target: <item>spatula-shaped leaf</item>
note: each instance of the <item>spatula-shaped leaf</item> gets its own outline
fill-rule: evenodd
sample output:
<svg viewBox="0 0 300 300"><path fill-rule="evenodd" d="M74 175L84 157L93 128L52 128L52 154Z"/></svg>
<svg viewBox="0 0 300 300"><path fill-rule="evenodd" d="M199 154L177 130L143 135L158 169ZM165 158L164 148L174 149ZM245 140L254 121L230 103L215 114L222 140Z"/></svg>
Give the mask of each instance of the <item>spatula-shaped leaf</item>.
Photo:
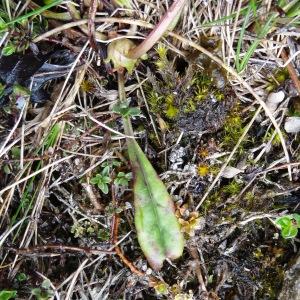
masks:
<svg viewBox="0 0 300 300"><path fill-rule="evenodd" d="M176 259L182 255L184 244L184 239L180 230L180 226L174 213L174 206L165 186L158 176L156 172L136 141L128 138L127 142L129 155L134 175L134 183L135 223L137 231L139 243L151 267L155 270L159 270L162 266L165 259Z"/></svg>

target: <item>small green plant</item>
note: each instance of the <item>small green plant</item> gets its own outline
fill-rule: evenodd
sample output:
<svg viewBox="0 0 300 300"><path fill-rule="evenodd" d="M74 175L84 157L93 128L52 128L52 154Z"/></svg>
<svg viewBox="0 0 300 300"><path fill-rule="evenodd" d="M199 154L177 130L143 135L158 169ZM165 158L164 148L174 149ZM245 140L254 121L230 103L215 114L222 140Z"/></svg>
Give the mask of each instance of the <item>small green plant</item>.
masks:
<svg viewBox="0 0 300 300"><path fill-rule="evenodd" d="M159 57L157 61L155 63L157 67L159 70L163 70L168 66L169 62L167 58L167 49L165 45L161 43L159 43L156 49L155 49Z"/></svg>
<svg viewBox="0 0 300 300"><path fill-rule="evenodd" d="M17 295L17 291L13 290L4 290L0 291L0 300L7 300L15 298Z"/></svg>
<svg viewBox="0 0 300 300"><path fill-rule="evenodd" d="M174 212L174 208L171 197L168 193L167 189L159 177L148 159L134 138L134 134L130 118L130 116L122 116L125 134L133 138L126 138L129 157L134 175L134 183L133 190L135 206L135 224L139 243L151 267L155 270L160 270L165 259L175 259L181 256L184 248L184 239L180 230L180 226ZM125 89L125 78L124 74L125 68L130 75L132 73L139 59L143 59L146 54L163 35L169 29L173 28L178 20L183 7L187 1L185 0L175 0L161 20L144 41L137 46L130 39L115 40L108 45L107 57L107 62L112 62L115 69L118 73L119 107L128 104Z"/></svg>
<svg viewBox="0 0 300 300"><path fill-rule="evenodd" d="M117 175L117 176L114 181L115 185L117 185L127 187L132 178L132 174L131 172L126 174L127 173L121 172L120 171Z"/></svg>
<svg viewBox="0 0 300 300"><path fill-rule="evenodd" d="M127 99L127 101L123 103L117 103L113 108L113 112L117 113L124 117L130 117L139 116L141 112L139 108L137 107L130 107L129 105L130 99Z"/></svg>
<svg viewBox="0 0 300 300"><path fill-rule="evenodd" d="M24 273L21 273L17 274L16 278L18 281L19 282L23 282L27 280L28 278L28 276Z"/></svg>
<svg viewBox="0 0 300 300"><path fill-rule="evenodd" d="M298 214L292 214L290 215L285 215L280 217L275 220L275 224L281 231L281 236L285 239L295 238L296 237L298 233L298 229L300 228L300 215Z"/></svg>
<svg viewBox="0 0 300 300"><path fill-rule="evenodd" d="M274 129L270 129L266 135L264 141L266 142L268 141L272 139L272 143L273 146L280 146L281 144L280 138L279 136ZM283 136L286 137L286 135L283 131ZM273 140L272 138L274 134L274 136Z"/></svg>
<svg viewBox="0 0 300 300"><path fill-rule="evenodd" d="M107 172L107 168L105 169L103 169L101 173L96 174L96 176L92 178L91 178L90 182L93 184L98 186L98 187L104 194L108 194L109 188L108 184L111 182L111 178L110 178L108 173Z"/></svg>
<svg viewBox="0 0 300 300"><path fill-rule="evenodd" d="M240 116L239 109L238 107L235 107L230 114L226 117L224 125L224 135L222 143L225 148L230 147L231 147L232 144L236 144L242 134L243 134L244 128L242 117ZM240 146L240 151L244 150L243 149L243 145Z"/></svg>
<svg viewBox="0 0 300 300"><path fill-rule="evenodd" d="M114 177L112 173L114 172L116 167L120 167L122 163L116 160L110 160L112 161L107 161L103 163L102 163L101 167L103 168L101 172L96 174L90 181L92 184L97 185L100 190L105 194L107 194L109 190L109 185L112 181L113 176ZM121 186L128 186L129 182L132 178L132 173L130 173L118 172L116 177L114 181L114 184ZM127 117L130 116L126 114Z"/></svg>
<svg viewBox="0 0 300 300"><path fill-rule="evenodd" d="M71 233L73 233L75 238L89 237L93 237L97 236L97 232L99 231L98 225L95 223L90 222L92 221L87 220L83 220L81 221L75 222L71 228Z"/></svg>
<svg viewBox="0 0 300 300"><path fill-rule="evenodd" d="M46 279L42 282L41 287L42 288L35 288L31 290L31 294L36 297L37 300L47 300L51 298L54 294L52 289L51 286L50 280Z"/></svg>

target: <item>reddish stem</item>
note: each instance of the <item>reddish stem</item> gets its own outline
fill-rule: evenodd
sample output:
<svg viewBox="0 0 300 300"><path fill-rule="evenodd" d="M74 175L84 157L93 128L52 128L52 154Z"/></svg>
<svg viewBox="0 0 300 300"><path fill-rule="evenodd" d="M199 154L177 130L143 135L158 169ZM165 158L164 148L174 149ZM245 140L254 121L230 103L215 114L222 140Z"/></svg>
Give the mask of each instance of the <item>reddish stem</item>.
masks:
<svg viewBox="0 0 300 300"><path fill-rule="evenodd" d="M294 84L300 96L300 79L299 81L298 76L294 67L292 63L293 62L291 62L287 64L287 67L290 77ZM289 58L284 48L281 53L281 56L285 63L287 62Z"/></svg>
<svg viewBox="0 0 300 300"><path fill-rule="evenodd" d="M154 46L154 45L164 34L168 29L172 23L179 14L187 0L175 0L172 5L160 21L151 32L143 42L131 50L129 51L128 56L129 58L134 59L138 59Z"/></svg>

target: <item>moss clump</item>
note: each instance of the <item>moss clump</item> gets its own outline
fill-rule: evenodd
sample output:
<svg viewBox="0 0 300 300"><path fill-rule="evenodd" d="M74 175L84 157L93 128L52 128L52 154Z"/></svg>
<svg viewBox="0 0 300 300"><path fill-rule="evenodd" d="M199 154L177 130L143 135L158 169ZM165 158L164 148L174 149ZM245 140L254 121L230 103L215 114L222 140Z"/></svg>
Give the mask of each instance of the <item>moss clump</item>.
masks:
<svg viewBox="0 0 300 300"><path fill-rule="evenodd" d="M165 102L166 102L166 107L165 114L167 118L172 119L176 117L179 112L179 110L174 104L174 96L172 95L167 95Z"/></svg>
<svg viewBox="0 0 300 300"><path fill-rule="evenodd" d="M244 128L242 119L240 115L239 108L238 106L232 110L230 114L226 117L224 127L224 135L223 139L222 144L225 148L231 148L233 147L231 146L236 144L243 133Z"/></svg>
<svg viewBox="0 0 300 300"><path fill-rule="evenodd" d="M172 123L177 122L179 118L183 117L187 114L193 113L199 110L204 111L210 109L212 104L216 102L221 102L226 99L223 89L218 89L214 83L213 70L199 71L199 68L195 65L191 65L186 68L184 72L180 72L176 70L176 62L169 59L167 53L166 47L161 44L156 49L157 55L157 59L155 63L157 73L154 77L150 72L148 75L149 83L145 88L146 96L151 112L159 115Z"/></svg>
<svg viewBox="0 0 300 300"><path fill-rule="evenodd" d="M273 91L286 81L289 77L288 69L284 68L283 69L279 69L274 72L274 75L273 75L268 78L268 82L267 86L266 91L271 92Z"/></svg>
<svg viewBox="0 0 300 300"><path fill-rule="evenodd" d="M222 188L222 192L223 192L229 196L237 195L241 190L242 188L242 184L238 182L235 180L232 181L227 185Z"/></svg>

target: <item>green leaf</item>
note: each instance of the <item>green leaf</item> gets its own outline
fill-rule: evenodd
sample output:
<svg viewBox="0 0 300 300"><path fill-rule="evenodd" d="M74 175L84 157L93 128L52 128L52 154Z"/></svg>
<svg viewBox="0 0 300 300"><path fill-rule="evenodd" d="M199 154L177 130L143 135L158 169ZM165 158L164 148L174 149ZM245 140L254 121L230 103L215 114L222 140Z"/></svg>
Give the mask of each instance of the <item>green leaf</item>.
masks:
<svg viewBox="0 0 300 300"><path fill-rule="evenodd" d="M128 186L129 181L132 179L132 174L131 172L126 174L123 172L119 172L117 175L116 179L114 181L115 184L121 186Z"/></svg>
<svg viewBox="0 0 300 300"><path fill-rule="evenodd" d="M181 256L184 248L184 239L180 230L180 226L174 212L174 205L170 196L165 186L159 177L151 164L141 149L136 141L128 138L127 142L129 155L132 166L134 177L134 184L135 224L137 230L138 240L141 247L151 267L155 270L160 270L165 259L175 259Z"/></svg>
<svg viewBox="0 0 300 300"><path fill-rule="evenodd" d="M107 176L103 176L102 178L102 182L105 183L110 183L111 182L111 178Z"/></svg>
<svg viewBox="0 0 300 300"><path fill-rule="evenodd" d="M24 20L29 18L33 16L39 15L43 12L54 6L61 4L63 0L53 0L52 2L47 5L44 6L29 12L29 13L20 16L15 19L12 20L4 24L5 26L5 27L13 25L13 24L22 22Z"/></svg>
<svg viewBox="0 0 300 300"><path fill-rule="evenodd" d="M287 239L296 237L298 233L298 229L300 226L300 215L298 214L293 214L291 215L285 215L276 219L275 222L275 223L281 230L281 234L283 238Z"/></svg>
<svg viewBox="0 0 300 300"><path fill-rule="evenodd" d="M129 102L125 103L117 103L113 108L113 112L117 113L123 116L124 117L128 117L139 116L141 113L140 109L137 107L129 107Z"/></svg>
<svg viewBox="0 0 300 300"><path fill-rule="evenodd" d="M299 1L293 5L287 12L286 15L291 18L298 16L299 16L300 12L300 1Z"/></svg>
<svg viewBox="0 0 300 300"><path fill-rule="evenodd" d="M98 184L99 180L99 175L98 173L95 177L91 178L90 182L95 185Z"/></svg>
<svg viewBox="0 0 300 300"><path fill-rule="evenodd" d="M26 274L24 273L19 273L16 277L19 282L22 282L27 280L28 278Z"/></svg>
<svg viewBox="0 0 300 300"><path fill-rule="evenodd" d="M3 167L3 170L5 174L11 174L11 170L9 165L5 164Z"/></svg>
<svg viewBox="0 0 300 300"><path fill-rule="evenodd" d="M281 232L282 237L286 239L291 238L293 238L297 236L298 232L298 231L297 227L296 227L292 225L293 226L288 226L283 228Z"/></svg>
<svg viewBox="0 0 300 300"><path fill-rule="evenodd" d="M278 225L282 230L285 226L286 227L291 225L291 216L288 215L280 217L275 220L275 224Z"/></svg>
<svg viewBox="0 0 300 300"><path fill-rule="evenodd" d="M35 296L39 296L41 293L41 289L39 288L35 288L31 290L31 294Z"/></svg>
<svg viewBox="0 0 300 300"><path fill-rule="evenodd" d="M101 182L97 184L99 185L98 186L104 194L108 194L109 188L108 190L108 185L102 182Z"/></svg>
<svg viewBox="0 0 300 300"><path fill-rule="evenodd" d="M276 20L276 14L271 14L266 21L263 26L259 33L257 38L253 41L242 60L237 71L240 72L245 69L248 63L248 62L258 46L261 41L267 34L269 32L273 25Z"/></svg>
<svg viewBox="0 0 300 300"><path fill-rule="evenodd" d="M30 90L25 87L22 86L18 84L14 84L13 87L13 94L18 97L23 96L23 97L30 96Z"/></svg>
<svg viewBox="0 0 300 300"><path fill-rule="evenodd" d="M13 54L16 50L16 46L12 44L10 44L10 43L6 45L2 50L2 55L4 56L8 56Z"/></svg>
<svg viewBox="0 0 300 300"><path fill-rule="evenodd" d="M101 173L101 174L105 176L109 174L111 165L108 165L104 167Z"/></svg>
<svg viewBox="0 0 300 300"><path fill-rule="evenodd" d="M21 153L21 149L17 146L15 146L11 148L11 153L13 158L18 159L16 158L20 158Z"/></svg>
<svg viewBox="0 0 300 300"><path fill-rule="evenodd" d="M42 288L47 289L49 289L51 287L51 283L49 279L45 279L42 283L41 287L42 285Z"/></svg>
<svg viewBox="0 0 300 300"><path fill-rule="evenodd" d="M0 300L8 300L16 297L17 293L17 291L13 290L9 291L11 290L4 290L0 291Z"/></svg>

